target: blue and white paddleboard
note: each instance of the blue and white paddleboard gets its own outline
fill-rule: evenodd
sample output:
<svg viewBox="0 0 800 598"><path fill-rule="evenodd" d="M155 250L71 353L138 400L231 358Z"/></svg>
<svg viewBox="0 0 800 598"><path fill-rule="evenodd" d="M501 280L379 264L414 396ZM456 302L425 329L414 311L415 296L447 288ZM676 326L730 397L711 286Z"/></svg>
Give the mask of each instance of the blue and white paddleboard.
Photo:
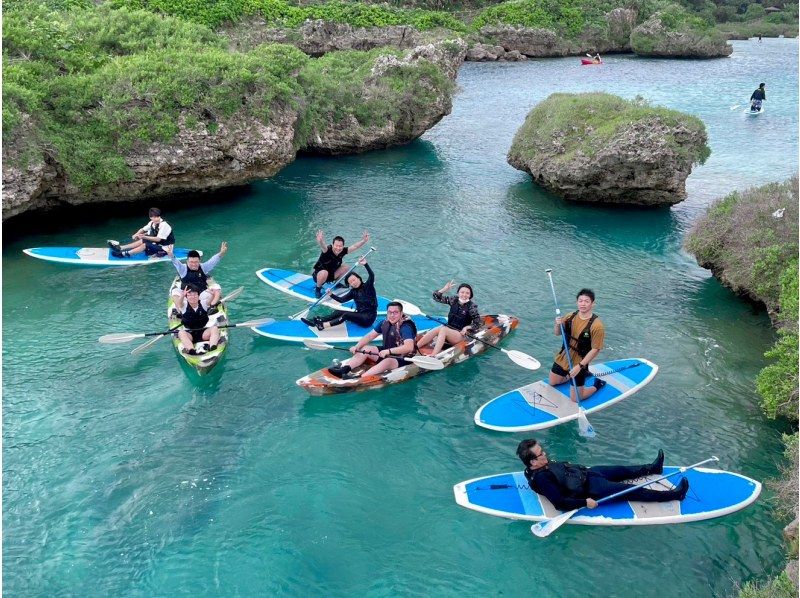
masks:
<svg viewBox="0 0 800 598"><path fill-rule="evenodd" d="M310 275L277 268L265 268L255 272L259 279L276 289L294 297L313 303L318 299L315 294L315 283ZM355 311L355 304L351 301L341 304L335 301L327 299L320 303L327 307L347 311ZM386 306L391 300L378 295L378 314L386 314ZM344 295L347 291L346 287L336 291L336 295ZM324 285L323 290L329 289L332 283Z"/></svg>
<svg viewBox="0 0 800 598"><path fill-rule="evenodd" d="M577 419L579 412L577 404L570 399L570 384L566 383L552 388L544 379L505 393L480 407L473 418L477 425L489 429L507 432L533 431L547 428ZM658 366L645 359L634 358L589 365L590 372L595 375L600 374L606 385L580 404L586 415L606 408L634 394L650 382L658 372ZM588 377L586 384L592 384L595 377Z"/></svg>
<svg viewBox="0 0 800 598"><path fill-rule="evenodd" d="M346 322L320 331L315 327L309 327L298 320L283 320L251 328L253 331L261 335L275 340L301 343L305 340L317 340L332 344L341 343L354 344L373 329L359 326L351 322ZM416 326L418 333L423 333L439 324L421 316L413 316L412 319Z"/></svg>
<svg viewBox="0 0 800 598"><path fill-rule="evenodd" d="M24 253L32 257L52 262L83 266L122 266L145 265L160 262L169 261L169 256L148 258L143 252L129 257L116 257L111 254L110 248L51 247L36 247L22 250ZM187 258L188 249L174 248L174 254L178 259L183 260Z"/></svg>
<svg viewBox="0 0 800 598"><path fill-rule="evenodd" d="M682 476L688 478L690 485L688 493L683 501L654 502L621 501L602 503L593 509L581 508L567 523L610 526L670 524L704 520L729 514L744 508L756 500L761 490L761 483L739 474L714 469L696 468L655 483L648 488L656 490L669 490L678 485ZM561 514L548 499L532 491L523 473L515 472L472 479L455 485L454 492L457 504L469 509L495 516L532 521L542 521ZM680 468L664 466L664 474L669 474ZM635 484L644 482L648 477L628 481ZM648 479L657 479L660 475L652 475Z"/></svg>
<svg viewBox="0 0 800 598"><path fill-rule="evenodd" d="M757 116L763 113L765 108L763 104L762 103L761 109L757 110L753 110L748 106L745 110L745 112L751 116Z"/></svg>

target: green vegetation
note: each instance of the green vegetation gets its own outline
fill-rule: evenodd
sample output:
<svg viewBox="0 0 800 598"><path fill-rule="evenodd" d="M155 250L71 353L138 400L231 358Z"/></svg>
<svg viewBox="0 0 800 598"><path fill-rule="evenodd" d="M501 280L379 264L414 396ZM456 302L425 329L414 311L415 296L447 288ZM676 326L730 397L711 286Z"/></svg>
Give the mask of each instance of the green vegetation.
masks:
<svg viewBox="0 0 800 598"><path fill-rule="evenodd" d="M512 0L482 10L471 23L474 29L489 25L503 24L539 28L551 29L568 37L573 38L581 34L587 26L606 27L605 14L619 5L610 1L562 0L554 2L543 0Z"/></svg>
<svg viewBox="0 0 800 598"><path fill-rule="evenodd" d="M741 589L739 593L739 598L794 598L798 596L798 592L796 587L785 572L783 572L773 579L763 584L755 582L747 582Z"/></svg>
<svg viewBox="0 0 800 598"><path fill-rule="evenodd" d="M550 145L555 138L564 147L557 158L564 161L571 160L578 152L591 157L607 145L608 141L622 129L642 120L657 119L669 126L680 124L694 131L704 131L705 127L701 119L661 107L650 106L641 98L629 101L614 95L602 93L565 94L557 93L550 96L531 111L515 137L509 153L515 154L527 161L541 151L540 143ZM677 151L692 161L702 163L711 154L707 144L699 149L681 145L671 138L670 142Z"/></svg>

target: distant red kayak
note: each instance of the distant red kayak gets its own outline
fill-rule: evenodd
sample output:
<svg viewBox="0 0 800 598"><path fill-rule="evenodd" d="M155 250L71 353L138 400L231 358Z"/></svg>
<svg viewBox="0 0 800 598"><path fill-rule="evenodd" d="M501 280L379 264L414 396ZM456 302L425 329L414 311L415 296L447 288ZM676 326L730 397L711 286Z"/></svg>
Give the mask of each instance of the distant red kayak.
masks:
<svg viewBox="0 0 800 598"><path fill-rule="evenodd" d="M581 64L584 65L598 65L603 63L601 62L596 62L590 59L584 59L581 59Z"/></svg>

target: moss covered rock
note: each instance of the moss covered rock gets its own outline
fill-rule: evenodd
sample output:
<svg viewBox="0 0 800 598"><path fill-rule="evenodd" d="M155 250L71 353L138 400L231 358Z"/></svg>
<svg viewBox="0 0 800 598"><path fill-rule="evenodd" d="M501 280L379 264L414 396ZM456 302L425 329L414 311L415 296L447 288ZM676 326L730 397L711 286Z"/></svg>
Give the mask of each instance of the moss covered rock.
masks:
<svg viewBox="0 0 800 598"><path fill-rule="evenodd" d="M650 106L641 99L630 101L605 93L553 94L529 113L524 124L517 132L508 155L508 162L517 169L530 173L536 183L564 198L572 201L629 204L650 206L675 204L685 199L685 181L694 163L704 161L710 153L704 125L698 118L663 108Z"/></svg>
<svg viewBox="0 0 800 598"><path fill-rule="evenodd" d="M687 16L679 10L675 10L676 16L670 11L662 11L655 14L632 31L630 39L632 51L641 56L691 58L712 58L728 56L733 52L733 47L727 43L725 36L701 19Z"/></svg>

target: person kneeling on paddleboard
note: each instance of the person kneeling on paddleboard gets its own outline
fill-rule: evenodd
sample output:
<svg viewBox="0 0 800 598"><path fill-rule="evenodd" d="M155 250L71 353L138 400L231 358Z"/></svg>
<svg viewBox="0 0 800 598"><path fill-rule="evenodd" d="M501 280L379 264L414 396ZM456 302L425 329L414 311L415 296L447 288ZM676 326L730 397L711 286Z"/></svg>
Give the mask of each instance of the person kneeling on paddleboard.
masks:
<svg viewBox="0 0 800 598"><path fill-rule="evenodd" d="M526 467L524 474L532 490L548 499L555 508L565 512L582 507L595 508L598 500L629 488L634 485L624 482L651 475L660 475L663 471L664 452L660 449L655 461L646 465L625 466L621 465L587 467L566 462L549 461L547 454L536 439L525 439L518 445L517 455ZM662 502L684 499L689 489L689 481L684 477L675 489L661 491L645 488L633 490L618 499L627 501Z"/></svg>
<svg viewBox="0 0 800 598"><path fill-rule="evenodd" d="M190 283L184 291L186 302L183 307L181 318L181 322L184 328L177 332L182 345L182 351L187 354L197 355L194 344L199 342L208 341L203 347L206 352L215 350L219 342L220 332L216 325L206 328L209 321L208 313L201 304L199 298L199 288Z"/></svg>
<svg viewBox="0 0 800 598"><path fill-rule="evenodd" d="M180 288L174 288L171 293L177 312L174 316L178 318L184 307L184 291L190 283L200 290L199 299L204 309L210 314L216 313L221 293L220 285L213 282L208 284L208 275L218 264L227 251L227 244L224 240L221 244L219 252L201 265L199 252L195 250L190 250L187 255L186 264L181 263L174 255L172 246L165 248L166 252L176 269L181 280Z"/></svg>
<svg viewBox="0 0 800 598"><path fill-rule="evenodd" d="M442 350L445 343L454 345L465 340L464 334L470 332L474 334L481 329L483 322L478 310L478 306L472 301L473 295L472 287L464 282L457 287L457 296L449 296L443 295L454 286L454 281L450 280L439 290L433 292L433 299L438 302L449 305L450 309L446 325L437 327L425 333L418 343L418 347L423 347L428 345L436 338L434 347L431 356L436 357Z"/></svg>
<svg viewBox="0 0 800 598"><path fill-rule="evenodd" d="M349 349L355 355L338 368L329 368L331 374L345 378L354 370L369 360L374 365L361 374L362 377L375 375L409 364L402 357L411 356L416 352L415 339L417 332L414 322L403 314L402 303L392 301L387 306L387 317L375 325L372 331L367 334L354 346ZM370 345L378 336L382 336L382 345L377 347Z"/></svg>
<svg viewBox="0 0 800 598"><path fill-rule="evenodd" d="M566 337L570 346L570 359L568 360L563 346L557 354L549 375L549 385L556 386L574 379L579 388L581 401L587 398L605 385L605 381L596 378L593 386L586 387L585 382L590 373L588 367L603 347L605 333L603 324L597 315L593 313L595 295L592 290L584 288L579 291L576 298L578 310L562 318L556 317L553 331L556 336L561 336L561 324L563 323ZM574 386L570 391L572 400L576 401Z"/></svg>
<svg viewBox="0 0 800 598"><path fill-rule="evenodd" d="M316 234L316 239L322 251L313 268L312 277L315 283L315 294L318 299L322 296L322 286L327 282L334 282L348 270L348 266L343 264L344 257L350 252L357 250L369 241L369 233L364 231L362 239L347 248L342 236L335 236L331 245L326 245L323 231L319 230Z"/></svg>
<svg viewBox="0 0 800 598"><path fill-rule="evenodd" d="M346 282L350 290L341 296L331 294L330 298L342 304L353 299L356 308L355 312L336 310L330 315L322 317L314 317L312 321L301 316L300 320L309 327L316 327L319 331L341 324L346 321L350 321L364 328L370 327L375 321L377 317L378 300L374 285L374 273L366 259L362 258L357 262L365 268L369 277L364 281L358 273L352 272L347 276Z"/></svg>
<svg viewBox="0 0 800 598"><path fill-rule="evenodd" d="M765 83L760 83L759 87L752 93L750 98L751 104L751 110L756 112L761 110L762 106L762 102L766 100L765 89Z"/></svg>
<svg viewBox="0 0 800 598"><path fill-rule="evenodd" d="M143 252L148 256L162 257L166 255L165 246L171 246L175 244L175 238L171 226L162 218L160 208L150 208L149 213L150 222L137 231L132 236L133 242L122 246L117 241L111 240L106 241L114 257L128 257Z"/></svg>

